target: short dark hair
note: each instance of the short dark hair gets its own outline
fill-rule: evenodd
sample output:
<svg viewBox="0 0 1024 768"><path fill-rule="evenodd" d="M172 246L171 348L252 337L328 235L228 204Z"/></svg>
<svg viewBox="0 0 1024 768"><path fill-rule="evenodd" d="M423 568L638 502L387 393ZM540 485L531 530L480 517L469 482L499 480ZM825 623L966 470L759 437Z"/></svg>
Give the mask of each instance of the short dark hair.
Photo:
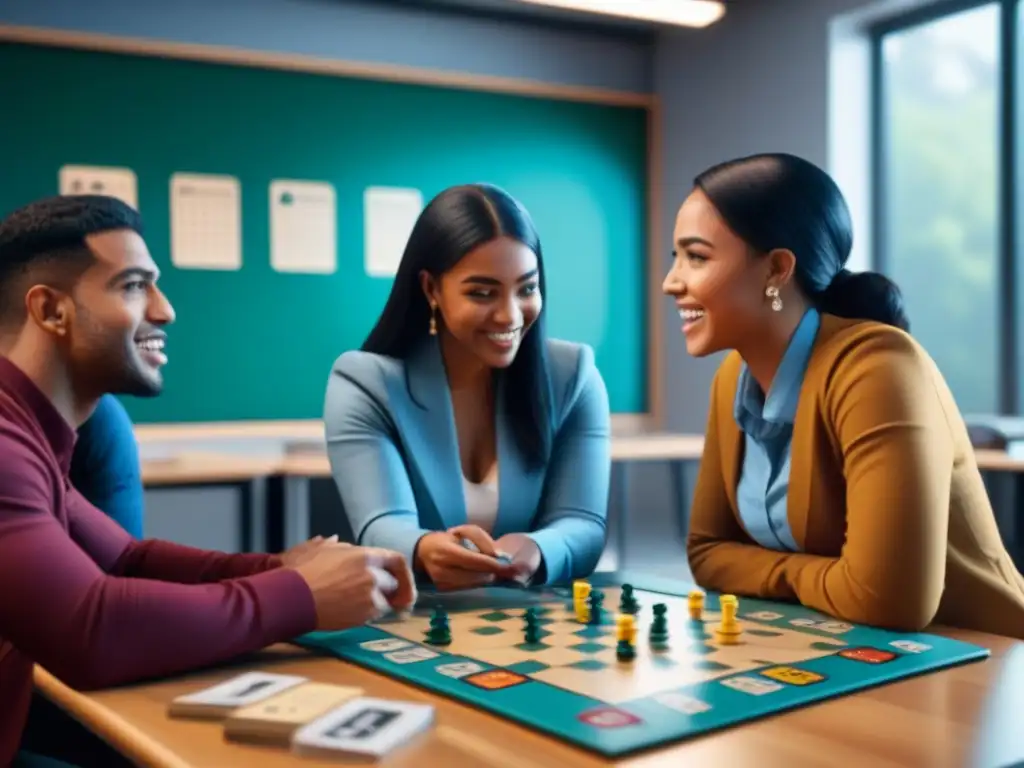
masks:
<svg viewBox="0 0 1024 768"><path fill-rule="evenodd" d="M127 229L143 234L142 218L135 209L117 198L99 195L60 195L37 200L12 212L0 222L0 320L6 322L21 314L23 303L13 292L24 276L36 267L51 266L52 278L66 284L71 283L94 258L86 242L88 236L114 230Z"/></svg>
<svg viewBox="0 0 1024 768"><path fill-rule="evenodd" d="M362 350L404 360L417 347L429 339L430 307L422 290L419 275L423 270L437 278L451 269L469 252L503 235L526 245L536 255L538 266L538 284L542 296L545 290L545 274L540 239L529 214L519 202L504 190L489 184L468 184L447 188L427 204L413 227L394 279L389 297L376 324L362 345ZM519 351L506 373L506 401L496 406L505 408L517 442L532 467L541 466L549 457L551 448L550 411L552 401L549 362L547 352L546 314L543 308L523 340Z"/></svg>
<svg viewBox="0 0 1024 768"><path fill-rule="evenodd" d="M868 271L855 273L845 268L853 243L852 221L847 204L838 186L828 174L807 160L786 153L765 153L734 159L705 170L694 181L732 230L756 251L765 253L775 249L789 249L796 257L795 279L813 305L825 312L848 318L873 320L909 330L909 322L898 286L883 274Z"/></svg>

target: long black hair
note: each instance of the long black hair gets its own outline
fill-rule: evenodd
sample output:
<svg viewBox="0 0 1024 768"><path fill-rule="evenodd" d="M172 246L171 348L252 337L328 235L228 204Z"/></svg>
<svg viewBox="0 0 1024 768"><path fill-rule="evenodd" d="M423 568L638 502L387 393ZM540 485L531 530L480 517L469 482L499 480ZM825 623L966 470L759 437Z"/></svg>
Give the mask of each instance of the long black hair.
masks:
<svg viewBox="0 0 1024 768"><path fill-rule="evenodd" d="M812 303L822 311L848 318L873 320L909 330L909 322L898 285L878 272L852 272L845 268L853 243L852 221L846 201L833 179L824 171L806 160L785 153L768 153L740 158L713 166L696 177L694 183L706 196L731 229L757 252L766 253L774 249L789 249L796 257L795 276L797 283Z"/></svg>
<svg viewBox="0 0 1024 768"><path fill-rule="evenodd" d="M362 350L400 359L406 358L428 338L431 310L421 287L420 274L424 270L436 279L451 269L468 253L499 237L510 237L531 249L537 257L539 291L544 296L545 278L542 250L538 234L529 214L517 200L500 188L487 184L471 184L452 187L441 192L428 203L414 225L395 276L389 297L377 322L362 345ZM547 347L546 314L544 307L523 339L515 359L507 369L499 374L504 376L504 401L495 405L506 410L516 441L532 467L543 466L550 454L552 437L550 424L551 388Z"/></svg>

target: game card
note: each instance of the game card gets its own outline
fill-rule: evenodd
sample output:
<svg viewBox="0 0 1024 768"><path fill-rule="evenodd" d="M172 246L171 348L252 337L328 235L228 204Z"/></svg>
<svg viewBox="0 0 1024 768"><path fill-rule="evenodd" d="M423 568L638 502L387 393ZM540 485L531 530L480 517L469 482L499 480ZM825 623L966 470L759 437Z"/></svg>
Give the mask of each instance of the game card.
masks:
<svg viewBox="0 0 1024 768"><path fill-rule="evenodd" d="M169 713L172 717L223 718L236 709L261 701L307 681L306 677L260 672L249 672L230 679L209 688L190 694L178 697L171 702Z"/></svg>
<svg viewBox="0 0 1024 768"><path fill-rule="evenodd" d="M293 736L292 752L304 756L320 756L378 758L406 743L433 724L435 715L434 708L425 704L370 698L357 698L346 703L300 728Z"/></svg>
<svg viewBox="0 0 1024 768"><path fill-rule="evenodd" d="M287 689L281 693L251 705L237 709L229 715L224 724L225 737L233 740L271 743L287 746L293 733L300 727L349 700L364 694L361 688L314 682L307 682Z"/></svg>

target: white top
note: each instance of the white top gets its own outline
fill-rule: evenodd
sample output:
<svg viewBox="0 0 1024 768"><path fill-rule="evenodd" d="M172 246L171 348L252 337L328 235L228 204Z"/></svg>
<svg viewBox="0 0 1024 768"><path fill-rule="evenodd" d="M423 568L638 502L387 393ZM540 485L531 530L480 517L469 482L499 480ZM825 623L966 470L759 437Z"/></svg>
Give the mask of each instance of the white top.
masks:
<svg viewBox="0 0 1024 768"><path fill-rule="evenodd" d="M490 534L496 520L498 508L498 480L497 464L495 464L481 483L472 483L463 476L463 487L468 523L477 526Z"/></svg>

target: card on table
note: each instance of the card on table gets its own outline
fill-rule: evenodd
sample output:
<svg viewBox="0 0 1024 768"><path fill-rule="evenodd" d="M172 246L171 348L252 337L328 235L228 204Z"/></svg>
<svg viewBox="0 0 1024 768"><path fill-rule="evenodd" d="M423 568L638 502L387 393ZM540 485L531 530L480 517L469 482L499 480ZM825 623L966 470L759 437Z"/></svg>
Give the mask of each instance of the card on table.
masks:
<svg viewBox="0 0 1024 768"><path fill-rule="evenodd" d="M435 716L434 706L419 703L361 697L353 699L298 729L292 738L292 751L301 756L363 759L374 760L382 757L426 730L433 724Z"/></svg>
<svg viewBox="0 0 1024 768"><path fill-rule="evenodd" d="M356 687L335 685L315 682L305 682L259 702L236 710L227 717L224 724L225 737L231 740L271 744L286 747L290 744L292 736L297 729L351 699L363 695L364 691Z"/></svg>
<svg viewBox="0 0 1024 768"><path fill-rule="evenodd" d="M307 682L307 677L260 672L248 672L205 689L175 698L169 706L169 715L173 717L208 719L223 719L236 710L274 696L294 686Z"/></svg>

